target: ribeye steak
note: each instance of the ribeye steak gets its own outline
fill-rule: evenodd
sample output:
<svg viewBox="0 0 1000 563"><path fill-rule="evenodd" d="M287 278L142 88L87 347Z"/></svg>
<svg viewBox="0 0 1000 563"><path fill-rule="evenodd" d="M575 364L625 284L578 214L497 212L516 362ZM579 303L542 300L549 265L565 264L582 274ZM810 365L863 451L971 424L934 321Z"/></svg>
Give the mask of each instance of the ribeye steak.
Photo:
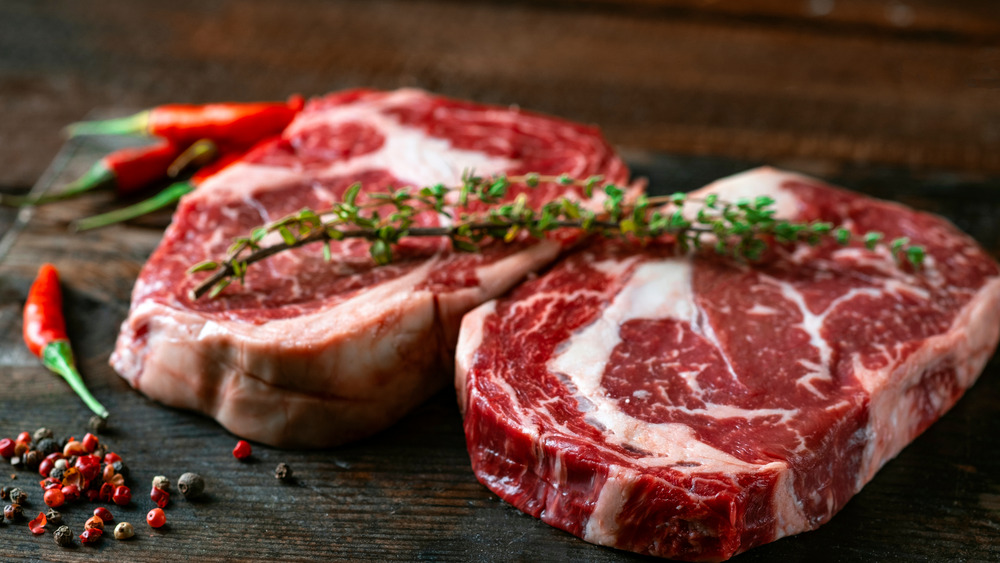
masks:
<svg viewBox="0 0 1000 563"><path fill-rule="evenodd" d="M206 274L188 275L185 271L198 261L223 258L234 237L246 235L251 228L307 207L326 209L354 182L363 182L364 191L437 184L456 185L467 168L479 174L568 174L579 179L598 174L619 185L627 181L627 169L594 128L519 110L451 100L414 90L383 92L354 90L313 100L277 141L263 145L183 199L160 244L142 270L134 288L130 316L124 321L111 363L135 388L166 404L207 413L238 435L285 447L319 447L342 443L383 429L448 382L461 315L505 291L530 272L552 261L572 237L491 245L478 254L454 253L446 239L403 239L390 266L374 267L364 240L334 244L332 263L323 262L320 243L283 253L251 266L244 286L234 282L216 299L190 300L188 293ZM533 203L577 191L552 182L531 190L519 185ZM420 225L440 224L441 216L424 213ZM368 203L363 191L358 204Z"/></svg>
<svg viewBox="0 0 1000 563"><path fill-rule="evenodd" d="M543 275L472 311L463 320L457 355L457 386L473 468L484 484L515 507L593 543L677 559L719 561L760 544L816 527L830 519L884 464L953 405L978 376L997 344L1000 315L1000 283L997 266L975 243L941 218L831 187L801 176L762 168L719 181L703 189L728 200L765 193L775 198L781 217L839 223L859 233L877 229L889 237L908 236L929 253L924 269L898 266L887 250L828 244L778 249L754 267L706 255L678 256L667 242L641 248L608 239L586 244Z"/></svg>

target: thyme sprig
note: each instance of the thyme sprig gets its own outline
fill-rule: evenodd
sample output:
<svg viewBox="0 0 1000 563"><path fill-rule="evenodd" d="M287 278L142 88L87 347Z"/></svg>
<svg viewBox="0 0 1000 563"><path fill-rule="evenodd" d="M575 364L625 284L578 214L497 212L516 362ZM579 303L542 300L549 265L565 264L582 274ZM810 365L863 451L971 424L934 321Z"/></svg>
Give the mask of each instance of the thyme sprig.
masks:
<svg viewBox="0 0 1000 563"><path fill-rule="evenodd" d="M487 240L513 241L523 233L537 239L556 229L579 229L585 233L632 237L641 241L672 235L682 253L701 249L709 244L717 253L744 260L757 260L767 248L769 239L784 244L803 242L814 245L831 238L843 246L860 239L869 250L885 244L895 259L919 267L924 260L924 250L903 237L886 242L882 233L870 232L860 236L827 222L795 222L775 217L774 200L766 196L727 202L712 194L698 199L681 192L657 197L641 196L628 202L625 190L596 176L582 180L563 175L479 176L466 171L460 186L450 187L440 184L419 188L407 187L363 194L367 201L359 204L362 186L354 183L328 210L318 211L307 208L266 225L255 228L246 236L235 239L222 262L206 261L193 266L189 272L214 271L190 292L193 299L216 296L235 280L244 281L248 266L281 252L317 242L323 243L324 260L332 260L331 242L358 238L369 242L369 254L378 266L393 261L393 247L406 237L447 237L456 251L474 252ZM545 182L578 187L586 197L581 200L561 197L534 208L523 191L507 202L511 186L522 185L534 188ZM415 222L418 214L434 212L450 224L432 227L418 226ZM282 241L264 246L264 237L276 232Z"/></svg>

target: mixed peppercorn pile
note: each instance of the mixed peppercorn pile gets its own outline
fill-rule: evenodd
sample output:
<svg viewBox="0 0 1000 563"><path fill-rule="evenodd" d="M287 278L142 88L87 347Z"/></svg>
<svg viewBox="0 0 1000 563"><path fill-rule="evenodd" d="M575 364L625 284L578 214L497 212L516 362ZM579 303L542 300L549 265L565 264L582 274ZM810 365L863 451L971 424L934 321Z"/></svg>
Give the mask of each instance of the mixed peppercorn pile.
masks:
<svg viewBox="0 0 1000 563"><path fill-rule="evenodd" d="M129 469L120 455L107 449L96 434L103 428L104 419L95 416L91 422L91 431L78 440L74 435L57 441L50 429L41 427L32 434L25 431L12 438L0 438L0 455L16 469L37 471L40 476L41 497L48 510L27 522L31 533L41 535L52 528L54 541L65 548L74 544L74 531L64 523L64 518L57 508L86 502L126 507L132 502L132 491L128 484ZM6 486L0 489L0 498L6 502L0 524L15 524L27 519L26 508L29 504L29 494L22 487ZM147 525L159 529L167 522L164 510L170 503L170 480L161 474L153 479L149 498L157 505L146 516ZM104 535L106 527L116 520L108 506L98 506L86 520L78 539L85 545L93 545ZM178 488L186 498L196 497L204 491L204 479L195 473L186 473L179 478ZM129 539L135 532L131 523L123 521L114 525L113 536L119 540Z"/></svg>

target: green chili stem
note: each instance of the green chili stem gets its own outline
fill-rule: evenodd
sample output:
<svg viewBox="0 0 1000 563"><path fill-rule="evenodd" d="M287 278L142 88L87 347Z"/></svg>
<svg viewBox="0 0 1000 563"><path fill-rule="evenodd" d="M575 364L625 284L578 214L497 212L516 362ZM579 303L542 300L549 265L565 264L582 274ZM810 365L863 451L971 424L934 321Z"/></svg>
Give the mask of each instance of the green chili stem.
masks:
<svg viewBox="0 0 1000 563"><path fill-rule="evenodd" d="M150 117L150 111L146 110L130 116L106 120L77 122L70 125L65 129L66 136L70 138L83 135L141 135L146 133Z"/></svg>
<svg viewBox="0 0 1000 563"><path fill-rule="evenodd" d="M56 340L46 345L43 351L42 361L47 368L61 376L92 411L105 420L108 416L108 411L89 391L83 381L82 377L76 369L72 351L68 340Z"/></svg>
<svg viewBox="0 0 1000 563"><path fill-rule="evenodd" d="M133 219L160 209L176 202L184 195L194 190L195 186L191 183L186 181L172 184L156 195L148 199L130 206L79 220L74 222L73 226L76 231L81 231L99 228Z"/></svg>

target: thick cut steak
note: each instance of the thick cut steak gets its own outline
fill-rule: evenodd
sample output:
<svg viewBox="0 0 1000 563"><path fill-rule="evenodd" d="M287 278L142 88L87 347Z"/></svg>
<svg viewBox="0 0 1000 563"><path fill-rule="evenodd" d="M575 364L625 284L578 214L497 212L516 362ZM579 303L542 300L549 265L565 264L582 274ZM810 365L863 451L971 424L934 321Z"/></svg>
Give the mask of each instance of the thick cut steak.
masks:
<svg viewBox="0 0 1000 563"><path fill-rule="evenodd" d="M374 267L365 242L356 240L333 245L333 261L325 263L319 243L275 256L250 267L244 287L234 282L217 298L192 301L187 294L206 274L188 275L185 270L199 261L222 259L235 236L246 236L252 228L307 207L326 209L353 183L362 181L365 191L437 184L456 185L467 168L479 174L539 172L583 178L598 174L619 185L627 181L626 167L594 128L518 110L450 100L411 89L386 93L357 90L314 99L278 140L260 146L240 162L210 179L182 201L162 241L140 273L111 363L136 389L165 404L208 413L237 435L288 448L331 446L364 436L386 427L448 382L461 315L507 290L528 273L552 261L573 238L568 235L489 246L477 254L453 253L447 239L408 239L398 247L392 266ZM533 189L514 186L534 203L577 191L552 182ZM420 225L439 225L439 215L420 216ZM357 203L368 203L363 191Z"/></svg>
<svg viewBox="0 0 1000 563"><path fill-rule="evenodd" d="M730 200L761 194L773 196L782 217L839 223L861 233L877 229L889 237L906 236L927 249L929 259L922 271L897 266L887 251L829 245L778 249L755 267L709 256L678 257L666 242L640 248L609 239L588 243L535 279L469 313L463 320L457 354L457 385L473 469L483 484L519 509L593 543L682 560L723 560L759 544L814 528L830 519L884 464L953 405L978 376L997 344L1000 313L1000 283L997 266L974 242L940 218L831 187L797 175L762 168L719 181L703 189Z"/></svg>

